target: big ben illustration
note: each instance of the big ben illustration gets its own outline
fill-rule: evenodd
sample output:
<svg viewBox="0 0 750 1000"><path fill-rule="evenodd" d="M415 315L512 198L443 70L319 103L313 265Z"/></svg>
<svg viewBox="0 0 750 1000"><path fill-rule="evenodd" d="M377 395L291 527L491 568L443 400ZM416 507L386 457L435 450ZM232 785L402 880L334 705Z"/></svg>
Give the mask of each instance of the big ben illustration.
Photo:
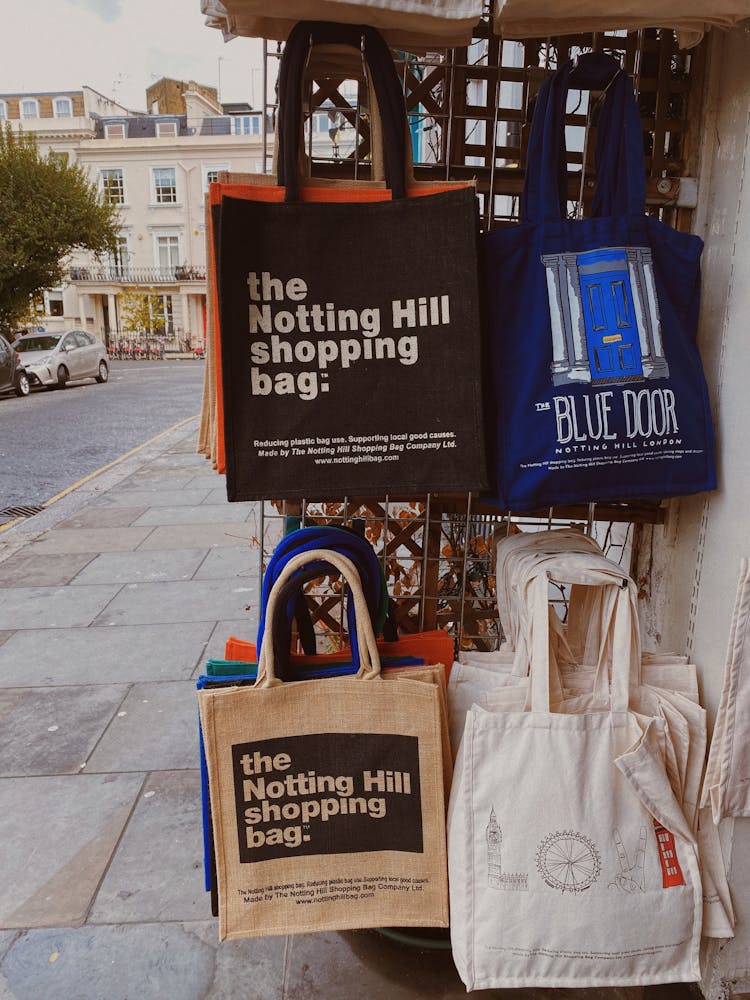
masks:
<svg viewBox="0 0 750 1000"><path fill-rule="evenodd" d="M527 891L528 874L507 874L502 871L502 832L497 822L494 806L491 811L486 833L488 873L488 885L492 888L508 891Z"/></svg>

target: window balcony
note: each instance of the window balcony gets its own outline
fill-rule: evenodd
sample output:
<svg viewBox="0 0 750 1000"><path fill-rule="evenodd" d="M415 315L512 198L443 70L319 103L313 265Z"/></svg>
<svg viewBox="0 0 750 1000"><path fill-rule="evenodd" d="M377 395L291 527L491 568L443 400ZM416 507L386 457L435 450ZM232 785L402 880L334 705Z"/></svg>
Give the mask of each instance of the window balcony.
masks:
<svg viewBox="0 0 750 1000"><path fill-rule="evenodd" d="M184 264L170 268L102 267L72 267L68 269L68 278L73 283L82 284L164 285L206 281L206 267Z"/></svg>

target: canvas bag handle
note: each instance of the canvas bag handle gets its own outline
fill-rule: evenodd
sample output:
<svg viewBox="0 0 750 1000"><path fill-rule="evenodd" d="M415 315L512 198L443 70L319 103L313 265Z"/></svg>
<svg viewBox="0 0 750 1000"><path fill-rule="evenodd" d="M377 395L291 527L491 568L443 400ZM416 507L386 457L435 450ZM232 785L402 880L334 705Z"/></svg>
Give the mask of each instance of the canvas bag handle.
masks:
<svg viewBox="0 0 750 1000"><path fill-rule="evenodd" d="M303 566L319 561L332 564L341 572L349 585L354 608L359 642L360 667L356 678L370 680L380 677L380 659L367 605L356 568L352 561L339 553L322 549L316 549L296 555L285 565L271 590L266 609L267 620L273 622L276 614L283 612L283 592L285 583ZM276 676L272 638L268 636L260 651L256 687L268 687L282 684L281 679Z"/></svg>
<svg viewBox="0 0 750 1000"><path fill-rule="evenodd" d="M302 113L302 83L306 62L311 44L341 44L360 49L371 77L380 116L385 163L386 183L394 199L406 198L406 143L407 125L403 94L389 48L377 30L365 25L351 25L320 21L301 21L296 24L287 40L281 62L279 81L279 105L280 125L279 132L278 183L285 187L285 201L293 202L299 201L299 171L298 156L301 139Z"/></svg>
<svg viewBox="0 0 750 1000"><path fill-rule="evenodd" d="M538 223L557 221L567 217L567 172L565 130L566 101L570 86L606 90L599 120L596 152L597 184L591 217L615 215L643 215L645 211L645 167L641 121L631 82L616 60L602 53L588 53L579 57L577 64L570 60L544 82L539 92L533 116L527 156L527 167L521 206L521 218L523 222Z"/></svg>
<svg viewBox="0 0 750 1000"><path fill-rule="evenodd" d="M632 626L630 588L616 587L613 620L610 625L612 652L612 665L609 679L610 697L610 711L614 726L625 726L629 709L631 682L635 661L639 653ZM528 593L533 609L531 644L530 688L532 713L541 716L550 714L549 657L549 634L547 614L548 602L547 590L548 582L546 574L540 574L532 580ZM600 670L606 655L610 640L609 631L600 649Z"/></svg>

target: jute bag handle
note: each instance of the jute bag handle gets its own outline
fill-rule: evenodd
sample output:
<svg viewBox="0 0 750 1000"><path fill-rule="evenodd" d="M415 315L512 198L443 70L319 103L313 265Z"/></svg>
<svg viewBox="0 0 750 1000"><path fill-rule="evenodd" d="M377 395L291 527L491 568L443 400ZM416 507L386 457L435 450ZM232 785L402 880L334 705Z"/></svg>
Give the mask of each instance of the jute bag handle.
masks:
<svg viewBox="0 0 750 1000"><path fill-rule="evenodd" d="M318 21L301 21L294 27L286 42L279 75L279 106L281 110L281 125L278 136L278 180L285 188L285 201L297 202L299 193L298 160L302 115L302 81L306 60L312 44L341 44L360 49L371 78L382 126L386 179L394 199L406 197L407 126L404 98L390 51L379 32L367 25L349 25Z"/></svg>
<svg viewBox="0 0 750 1000"><path fill-rule="evenodd" d="M356 677L364 680L377 679L380 675L380 659L367 605L355 565L351 560L337 552L327 549L314 549L301 553L289 560L277 579L269 595L266 610L266 619L272 623L278 606L283 603L283 592L286 581L290 579L298 569L312 562L323 561L334 566L342 573L350 588L354 609L360 656L360 667ZM269 687L284 683L276 676L272 638L268 634L268 641L263 642L259 659L256 687Z"/></svg>

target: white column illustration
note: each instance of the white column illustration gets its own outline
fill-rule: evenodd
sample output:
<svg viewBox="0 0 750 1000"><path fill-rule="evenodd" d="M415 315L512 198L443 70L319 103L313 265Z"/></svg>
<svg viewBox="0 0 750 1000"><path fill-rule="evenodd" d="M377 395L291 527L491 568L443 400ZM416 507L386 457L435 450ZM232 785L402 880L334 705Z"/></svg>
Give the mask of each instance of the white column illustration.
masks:
<svg viewBox="0 0 750 1000"><path fill-rule="evenodd" d="M636 310L641 347L644 378L664 378L669 376L668 366L663 347L651 251L646 248L627 248L627 255L631 284Z"/></svg>
<svg viewBox="0 0 750 1000"><path fill-rule="evenodd" d="M587 355L586 337L577 268L577 255L573 253L542 255L542 261L545 266L552 328L553 350L553 359L551 367L554 385L570 383L591 382L591 376Z"/></svg>

